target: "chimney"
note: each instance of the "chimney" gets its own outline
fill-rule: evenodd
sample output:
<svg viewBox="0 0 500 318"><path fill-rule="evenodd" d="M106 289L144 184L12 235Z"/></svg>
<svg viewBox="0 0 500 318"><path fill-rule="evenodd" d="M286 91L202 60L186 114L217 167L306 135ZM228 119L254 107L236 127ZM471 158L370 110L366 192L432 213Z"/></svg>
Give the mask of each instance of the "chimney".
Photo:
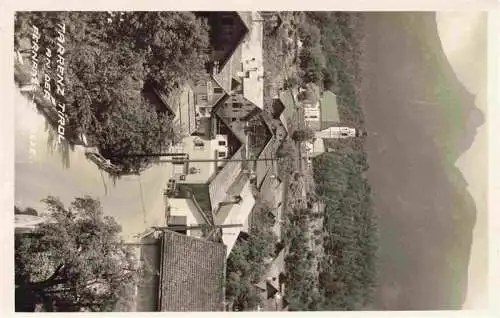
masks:
<svg viewBox="0 0 500 318"><path fill-rule="evenodd" d="M234 195L228 200L226 200L220 203L220 205L234 204L238 204L243 200L241 196L239 195Z"/></svg>

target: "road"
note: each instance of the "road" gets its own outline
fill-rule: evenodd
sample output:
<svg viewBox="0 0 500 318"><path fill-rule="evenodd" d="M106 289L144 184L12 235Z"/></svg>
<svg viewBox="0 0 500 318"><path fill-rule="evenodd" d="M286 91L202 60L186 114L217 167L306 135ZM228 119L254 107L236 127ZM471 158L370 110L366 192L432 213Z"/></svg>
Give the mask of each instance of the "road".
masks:
<svg viewBox="0 0 500 318"><path fill-rule="evenodd" d="M57 150L51 151L50 135L46 128L45 118L37 112L34 105L18 92L15 92L15 204L21 207L32 207L43 211L44 205L39 201L48 195L58 196L66 205L76 196L89 195L100 200L105 214L114 217L122 227L122 234L125 238L142 231L149 225L160 223L164 221L164 204L161 192L171 174L170 165L165 164L153 166L139 176L127 176L113 183L106 173L100 171L95 164L87 160L84 154L83 147L77 146L65 155Z"/></svg>

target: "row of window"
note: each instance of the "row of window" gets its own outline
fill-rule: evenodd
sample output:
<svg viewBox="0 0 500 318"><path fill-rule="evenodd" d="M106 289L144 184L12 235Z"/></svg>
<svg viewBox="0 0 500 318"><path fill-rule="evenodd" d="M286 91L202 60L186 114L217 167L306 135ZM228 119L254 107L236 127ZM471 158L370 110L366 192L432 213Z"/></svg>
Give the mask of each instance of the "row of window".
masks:
<svg viewBox="0 0 500 318"><path fill-rule="evenodd" d="M204 147L204 142L202 141L194 141L194 146L199 147ZM220 140L219 142L218 140L218 145L221 146L226 146L226 141L224 140Z"/></svg>
<svg viewBox="0 0 500 318"><path fill-rule="evenodd" d="M223 89L219 87L214 87L213 89L213 93L216 94L221 94L223 93ZM207 94L205 94L201 93L203 94L198 94L198 98L202 101L207 101Z"/></svg>

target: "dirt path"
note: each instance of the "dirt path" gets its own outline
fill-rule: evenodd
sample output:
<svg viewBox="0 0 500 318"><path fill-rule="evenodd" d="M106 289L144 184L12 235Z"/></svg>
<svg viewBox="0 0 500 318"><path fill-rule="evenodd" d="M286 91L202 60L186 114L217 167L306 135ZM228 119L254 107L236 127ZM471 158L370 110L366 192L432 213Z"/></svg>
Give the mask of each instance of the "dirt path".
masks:
<svg viewBox="0 0 500 318"><path fill-rule="evenodd" d="M375 212L379 219L380 235L380 280L376 295L375 309L405 310L420 309L454 309L461 307L467 286L467 269L476 211L474 204L466 189L466 183L454 163L460 154L470 146L475 134L475 130L482 120L481 114L474 106L474 97L465 90L455 77L441 50L433 14L380 14L366 14L365 27L366 36L363 70L362 102L366 118L366 127L371 134L366 143L370 168L368 174L374 193Z"/></svg>

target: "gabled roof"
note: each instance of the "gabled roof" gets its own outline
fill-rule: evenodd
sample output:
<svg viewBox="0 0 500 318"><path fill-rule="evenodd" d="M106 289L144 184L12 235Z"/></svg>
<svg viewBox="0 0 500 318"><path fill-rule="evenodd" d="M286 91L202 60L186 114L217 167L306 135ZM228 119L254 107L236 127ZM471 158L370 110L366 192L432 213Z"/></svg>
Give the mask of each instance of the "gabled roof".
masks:
<svg viewBox="0 0 500 318"><path fill-rule="evenodd" d="M237 203L232 203L221 205L218 210L215 219L216 225L234 225L241 224L241 226L229 227L222 228L222 239L227 248L227 255L228 257L241 231L244 227L255 204L255 200L251 190L249 177L241 172L237 179L229 189L225 199L229 201L235 196L237 195L241 197L241 201Z"/></svg>
<svg viewBox="0 0 500 318"><path fill-rule="evenodd" d="M169 231L165 231L162 239L161 250L161 264L159 294L159 311L224 311L224 290L226 249L224 245L184 235Z"/></svg>
<svg viewBox="0 0 500 318"><path fill-rule="evenodd" d="M228 94L230 94L231 90L232 76L232 67L231 58L233 57L230 57L229 61L226 63L224 65L217 73L213 75L213 78L220 87Z"/></svg>
<svg viewBox="0 0 500 318"><path fill-rule="evenodd" d="M174 116L174 121L178 122L181 128L189 135L196 130L196 125L195 112L194 105L187 105L187 107L181 107L179 100L183 90L187 88L191 89L186 85L167 95L166 95L164 91L154 85L150 85L151 90L169 113Z"/></svg>
<svg viewBox="0 0 500 318"><path fill-rule="evenodd" d="M239 18L239 19L242 25L242 32L239 36L234 43L234 46L229 50L225 56L220 62L221 62L220 69L224 68L227 64L230 64L230 59L234 54L234 53L239 46L246 37L251 28L252 16L251 12L238 12L234 14ZM228 12L224 12L225 14ZM215 14L218 15L218 13Z"/></svg>
<svg viewBox="0 0 500 318"><path fill-rule="evenodd" d="M269 265L267 270L261 279L259 283L254 285L262 289L265 285L267 290L271 289L272 294L268 294L268 297L272 297L274 293L280 290L279 276L284 270L285 249L282 249Z"/></svg>
<svg viewBox="0 0 500 318"><path fill-rule="evenodd" d="M259 155L258 159L270 159L276 157L276 153L280 145L280 141L278 141L273 135L272 137ZM257 187L260 188L265 177L268 172L273 166L273 161L269 160L264 161L257 161L256 167Z"/></svg>
<svg viewBox="0 0 500 318"><path fill-rule="evenodd" d="M320 111L321 129L324 129L330 127L336 123L340 123L340 119L338 109L337 98L335 94L328 90L323 92L323 95L320 101Z"/></svg>
<svg viewBox="0 0 500 318"><path fill-rule="evenodd" d="M281 113L279 117L279 119L284 128L287 134L288 132L289 134L288 127L288 123L285 113Z"/></svg>
<svg viewBox="0 0 500 318"><path fill-rule="evenodd" d="M263 34L263 25L261 16L256 12L239 12L238 15L248 30L243 36L229 57L220 67L216 74L213 75L214 80L224 89L227 94L230 94L232 81L233 79L239 82L243 81L243 97L260 109L263 109L263 52L262 48ZM237 73L249 71L247 76L241 79Z"/></svg>
<svg viewBox="0 0 500 318"><path fill-rule="evenodd" d="M227 194L228 189L233 183L236 179L241 171L242 163L241 161L228 161L224 166L221 171L216 174L209 184L209 192L212 210L213 212L217 211L219 204L223 201ZM230 159L243 159L244 157L245 148L243 144L238 150Z"/></svg>
<svg viewBox="0 0 500 318"><path fill-rule="evenodd" d="M242 44L242 61L244 69L250 69L254 68L257 70L249 72L249 76L244 78L243 83L244 97L258 107L258 108L263 109L263 35L263 23L262 18L258 12L251 12L252 20L251 27L246 39ZM245 63L249 63L246 66Z"/></svg>
<svg viewBox="0 0 500 318"><path fill-rule="evenodd" d="M295 108L295 100L294 93L291 89L287 89L285 90L280 92L278 97L275 100L281 104L282 108L281 112L279 112L280 116L282 113L287 119L288 120L292 120L294 116Z"/></svg>
<svg viewBox="0 0 500 318"><path fill-rule="evenodd" d="M209 191L208 187L204 184L196 184L180 183L176 186L178 186L179 193L179 197L184 198L191 199L195 207L202 216L207 224L213 224L213 219L212 208L210 200Z"/></svg>
<svg viewBox="0 0 500 318"><path fill-rule="evenodd" d="M273 169L269 169L266 174L262 183L259 190L263 193L274 193L275 189L276 189L276 185L279 181L277 180L276 176L272 170Z"/></svg>
<svg viewBox="0 0 500 318"><path fill-rule="evenodd" d="M248 30L252 29L251 28L253 14L252 12L244 11L239 11L237 13L243 23Z"/></svg>

